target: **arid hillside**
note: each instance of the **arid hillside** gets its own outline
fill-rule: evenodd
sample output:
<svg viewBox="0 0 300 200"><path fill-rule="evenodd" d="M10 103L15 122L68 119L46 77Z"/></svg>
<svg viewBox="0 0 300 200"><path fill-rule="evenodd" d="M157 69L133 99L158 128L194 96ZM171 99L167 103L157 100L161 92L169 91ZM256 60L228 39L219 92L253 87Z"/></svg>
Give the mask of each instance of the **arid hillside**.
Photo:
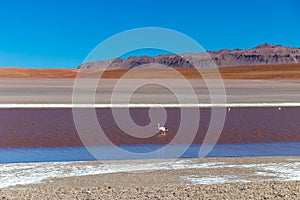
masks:
<svg viewBox="0 0 300 200"><path fill-rule="evenodd" d="M300 63L293 63L291 64L271 64L265 65L245 66L223 67L219 68L219 71L223 79L274 79L278 80L285 79L300 79ZM75 78L79 69L38 69L16 68L0 68L0 78ZM170 69L168 68L140 68L133 74L126 77L129 78L175 78L178 77L168 73ZM99 71L103 74L101 78L113 79L120 78L131 69L116 69L114 70L109 70L103 71L99 70L81 70L83 77L94 78L99 78ZM193 68L173 68L176 70L188 79L197 79L202 78L198 71ZM216 78L215 73L217 71L210 69L201 69L201 73L205 74L205 77L212 78Z"/></svg>
<svg viewBox="0 0 300 200"><path fill-rule="evenodd" d="M206 68L210 68L214 66L220 67L237 66L246 66L270 64L281 64L296 63L300 62L300 48L284 47L286 46L266 44L258 45L258 46L251 49L236 49L232 50L228 49L224 49L217 51L209 51L202 53L190 53L179 55L161 55L152 57L148 56L133 56L126 59L118 58L112 60L108 60L82 63L78 68L85 69L126 69L139 67L158 64L170 67L183 68L193 68L192 63L197 65L197 67Z"/></svg>

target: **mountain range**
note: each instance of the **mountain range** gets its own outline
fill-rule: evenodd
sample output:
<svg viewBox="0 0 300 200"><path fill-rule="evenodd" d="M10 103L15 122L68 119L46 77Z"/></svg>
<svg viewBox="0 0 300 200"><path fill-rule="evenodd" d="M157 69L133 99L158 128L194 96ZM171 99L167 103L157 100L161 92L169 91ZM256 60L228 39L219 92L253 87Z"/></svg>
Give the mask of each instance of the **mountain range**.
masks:
<svg viewBox="0 0 300 200"><path fill-rule="evenodd" d="M191 63L196 63L198 67L207 68L211 67L213 65L217 65L218 67L239 66L261 65L266 64L277 64L296 63L300 62L300 48L287 47L280 45L275 45L266 43L257 46L251 49L236 49L232 50L228 49L224 49L216 51L209 51L202 53L187 53L180 55L171 54L167 54L155 56L132 56L126 59L120 58L109 60L96 61L83 63L77 68L86 69L104 69L108 64L110 69L125 69L132 68L154 63L164 65L170 67L187 68L191 68L193 67Z"/></svg>

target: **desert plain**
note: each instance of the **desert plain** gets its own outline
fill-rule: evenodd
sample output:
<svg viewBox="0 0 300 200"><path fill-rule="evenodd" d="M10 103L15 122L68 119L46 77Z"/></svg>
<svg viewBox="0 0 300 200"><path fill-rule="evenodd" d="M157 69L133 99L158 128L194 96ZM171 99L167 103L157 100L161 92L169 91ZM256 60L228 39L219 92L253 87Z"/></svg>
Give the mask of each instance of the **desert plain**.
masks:
<svg viewBox="0 0 300 200"><path fill-rule="evenodd" d="M267 170L253 167L239 167L244 165L261 166L267 163L274 166L277 162L287 166L296 166L300 163L298 157L254 157L250 158L214 158L196 159L196 162L227 162L222 168L150 170L146 171L123 172L48 179L42 183L27 185L22 185L0 190L1 199L144 199L284 199L300 199L300 184L298 180L284 179L284 171L280 177L282 168L278 168L277 173L271 173ZM300 63L292 64L233 67L223 67L219 69L226 93L226 103L300 103L299 89L300 83ZM0 73L0 104L68 104L72 103L72 95L74 83L78 69L35 69L1 68ZM176 103L176 99L172 93L165 88L155 85L150 85L134 93L132 97L132 103ZM100 84L96 91L95 103L102 104L110 103L111 96L115 83L129 70L110 70L103 72ZM210 103L210 96L204 79L193 69L175 69L188 80L195 90L199 103ZM128 92L132 80L139 79L177 79L172 76L165 76L165 69L158 69L149 76L147 69L125 78L125 84L120 85L124 95ZM219 178L226 181L207 184L195 181L200 177ZM89 71L83 73L83 78L99 79L98 72ZM203 69L206 78L212 80L219 77L209 69ZM185 88L180 89L180 85L173 81L169 81L183 93ZM102 165L98 162L92 162L92 165ZM189 102L188 96L184 101ZM298 175L300 171L294 170ZM84 91L78 91L85 95Z"/></svg>

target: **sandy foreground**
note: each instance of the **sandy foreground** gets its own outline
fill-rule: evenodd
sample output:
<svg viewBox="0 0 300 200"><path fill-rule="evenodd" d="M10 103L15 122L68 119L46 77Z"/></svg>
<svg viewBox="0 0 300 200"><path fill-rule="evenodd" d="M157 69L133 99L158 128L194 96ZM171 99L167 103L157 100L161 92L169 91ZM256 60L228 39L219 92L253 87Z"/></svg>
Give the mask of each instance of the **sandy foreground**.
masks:
<svg viewBox="0 0 300 200"><path fill-rule="evenodd" d="M300 157L249 157L247 158L220 158L188 159L168 160L170 159L157 160L107 161L79 162L65 163L53 163L19 164L17 168L12 168L12 164L1 165L1 168L11 169L16 182L18 177L26 176L25 170L30 174L26 177L33 181L35 176L40 177L47 173L53 173L48 178L40 179L33 184L22 184L10 186L0 190L0 197L3 199L209 199L235 199L239 198L248 199L300 199Z"/></svg>

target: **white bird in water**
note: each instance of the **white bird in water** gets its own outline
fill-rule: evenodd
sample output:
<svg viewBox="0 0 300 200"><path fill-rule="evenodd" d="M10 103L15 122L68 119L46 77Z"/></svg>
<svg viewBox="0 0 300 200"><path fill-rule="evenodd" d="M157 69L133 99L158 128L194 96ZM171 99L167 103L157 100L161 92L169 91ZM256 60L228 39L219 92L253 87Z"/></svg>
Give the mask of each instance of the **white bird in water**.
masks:
<svg viewBox="0 0 300 200"><path fill-rule="evenodd" d="M157 125L157 126L160 133L165 135L168 131L168 128L163 126L160 126L159 122Z"/></svg>

